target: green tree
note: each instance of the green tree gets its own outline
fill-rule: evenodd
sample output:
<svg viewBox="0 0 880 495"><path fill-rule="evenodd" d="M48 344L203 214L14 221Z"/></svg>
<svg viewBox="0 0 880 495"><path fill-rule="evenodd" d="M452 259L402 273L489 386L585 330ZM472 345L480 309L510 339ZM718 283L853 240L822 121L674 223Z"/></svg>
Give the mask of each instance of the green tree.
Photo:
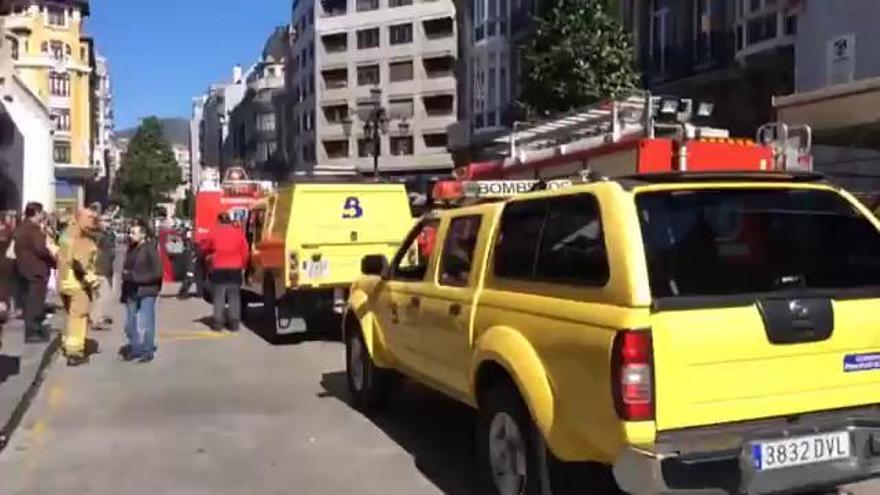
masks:
<svg viewBox="0 0 880 495"><path fill-rule="evenodd" d="M157 117L150 117L143 120L140 127L132 138L123 159L114 187L114 201L120 205L129 216L150 216L157 203L169 203L169 194L181 184L181 173L172 151L163 138L162 124Z"/></svg>
<svg viewBox="0 0 880 495"><path fill-rule="evenodd" d="M635 52L629 36L609 10L608 0L550 0L534 19L532 32L523 46L524 59L521 102L527 110L542 113L563 112L599 101L624 95L637 87L639 78L635 66Z"/></svg>

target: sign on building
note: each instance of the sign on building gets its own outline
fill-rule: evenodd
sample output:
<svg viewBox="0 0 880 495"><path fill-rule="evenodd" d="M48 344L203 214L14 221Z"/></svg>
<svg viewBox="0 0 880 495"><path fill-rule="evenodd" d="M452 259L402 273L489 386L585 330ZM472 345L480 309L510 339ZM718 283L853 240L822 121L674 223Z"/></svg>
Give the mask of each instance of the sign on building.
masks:
<svg viewBox="0 0 880 495"><path fill-rule="evenodd" d="M828 84L832 85L849 83L854 80L856 57L856 43L855 34L850 33L833 37L828 43L827 50Z"/></svg>

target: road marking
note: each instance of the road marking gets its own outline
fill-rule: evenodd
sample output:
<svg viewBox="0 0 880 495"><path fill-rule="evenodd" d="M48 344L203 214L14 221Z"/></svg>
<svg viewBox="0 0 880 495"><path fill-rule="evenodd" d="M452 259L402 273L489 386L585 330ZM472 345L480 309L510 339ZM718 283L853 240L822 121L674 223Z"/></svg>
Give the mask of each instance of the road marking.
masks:
<svg viewBox="0 0 880 495"><path fill-rule="evenodd" d="M157 335L158 340L167 342L182 341L209 340L219 340L234 337L236 334L224 332L216 332L208 330L193 331L191 330L173 330L159 332L158 337Z"/></svg>

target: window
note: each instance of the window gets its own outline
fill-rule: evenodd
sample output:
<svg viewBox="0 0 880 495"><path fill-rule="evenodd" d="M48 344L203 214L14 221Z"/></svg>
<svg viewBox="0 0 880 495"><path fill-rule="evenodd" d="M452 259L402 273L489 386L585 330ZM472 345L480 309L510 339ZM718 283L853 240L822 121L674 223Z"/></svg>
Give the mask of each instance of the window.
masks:
<svg viewBox="0 0 880 495"><path fill-rule="evenodd" d="M80 58L84 63L88 63L89 60L87 51L85 47L81 47L80 50Z"/></svg>
<svg viewBox="0 0 880 495"><path fill-rule="evenodd" d="M450 16L445 18L427 20L423 21L423 27L427 38L432 39L451 37L454 33L454 21Z"/></svg>
<svg viewBox="0 0 880 495"><path fill-rule="evenodd" d="M65 53L67 56L71 56L72 54L72 50L70 45L69 44L65 44Z"/></svg>
<svg viewBox="0 0 880 495"><path fill-rule="evenodd" d="M70 77L68 73L50 72L49 77L50 94L53 96L58 96L65 97L70 95Z"/></svg>
<svg viewBox="0 0 880 495"><path fill-rule="evenodd" d="M497 276L507 278L530 279L574 285L593 286L604 286L608 281L610 273L598 203L590 193L559 198L512 203L506 207L502 217L502 225L496 246L494 270Z"/></svg>
<svg viewBox="0 0 880 495"><path fill-rule="evenodd" d="M427 77L432 78L453 76L455 59L451 56L424 58L423 63Z"/></svg>
<svg viewBox="0 0 880 495"><path fill-rule="evenodd" d="M776 12L763 16L750 19L746 24L747 44L751 45L777 37L777 14Z"/></svg>
<svg viewBox="0 0 880 495"><path fill-rule="evenodd" d="M392 136L390 139L390 145L391 155L396 156L407 156L413 154L413 140L412 136Z"/></svg>
<svg viewBox="0 0 880 495"><path fill-rule="evenodd" d="M364 158L373 156L374 148L374 143L372 139L368 138L358 138L358 157Z"/></svg>
<svg viewBox="0 0 880 495"><path fill-rule="evenodd" d="M497 0L487 0L488 2L487 36L488 37L494 36L496 33L497 2Z"/></svg>
<svg viewBox="0 0 880 495"><path fill-rule="evenodd" d="M337 89L346 88L348 84L348 74L347 69L343 68L339 69L331 69L322 71L322 76L324 80L325 89Z"/></svg>
<svg viewBox="0 0 880 495"><path fill-rule="evenodd" d="M51 26L55 26L62 27L66 26L66 9L61 7L51 6L47 6L47 14L48 24Z"/></svg>
<svg viewBox="0 0 880 495"><path fill-rule="evenodd" d="M19 58L19 43L17 39L13 39L11 42L11 56L13 60L18 60Z"/></svg>
<svg viewBox="0 0 880 495"><path fill-rule="evenodd" d="M348 106L343 104L344 105L339 105L325 106L323 109L326 121L329 123L340 123L344 121L348 116Z"/></svg>
<svg viewBox="0 0 880 495"><path fill-rule="evenodd" d="M41 44L41 52L44 53L48 53L49 49L48 48L49 45L47 41L43 41Z"/></svg>
<svg viewBox="0 0 880 495"><path fill-rule="evenodd" d="M671 24L672 22L671 9L668 7L661 7L654 11L652 15L651 42L651 68L654 73L660 75L664 74L667 70L667 59L671 45L671 41L674 30Z"/></svg>
<svg viewBox="0 0 880 495"><path fill-rule="evenodd" d="M349 158L349 144L348 140L327 140L323 142L328 159Z"/></svg>
<svg viewBox="0 0 880 495"><path fill-rule="evenodd" d="M499 34L503 35L507 34L508 5L508 0L498 0L499 4L499 17L498 21L499 25Z"/></svg>
<svg viewBox="0 0 880 495"><path fill-rule="evenodd" d="M394 25L389 27L389 41L392 45L409 43L412 42L413 36L413 28L412 23Z"/></svg>
<svg viewBox="0 0 880 495"><path fill-rule="evenodd" d="M475 41L481 41L485 36L485 0L475 0L473 8L474 20L473 18L474 32L474 37Z"/></svg>
<svg viewBox="0 0 880 495"><path fill-rule="evenodd" d="M712 48L711 44L712 38L712 30L713 0L696 0L694 4L696 21L694 34L695 38L694 50L695 62L696 66L706 65L712 63Z"/></svg>
<svg viewBox="0 0 880 495"><path fill-rule="evenodd" d="M499 102L500 106L505 107L509 104L508 96L508 88L507 71L505 66L502 66L499 70Z"/></svg>
<svg viewBox="0 0 880 495"><path fill-rule="evenodd" d="M686 194L646 193L636 196L651 289L654 297L699 296L796 291L808 298L810 290L838 290L880 286L880 259L876 255L880 246L880 233L855 207L838 194L830 191L777 189L763 190L690 190Z"/></svg>
<svg viewBox="0 0 880 495"><path fill-rule="evenodd" d="M412 118L414 114L414 104L412 98L399 98L389 100L389 117L393 119L397 119Z"/></svg>
<svg viewBox="0 0 880 495"><path fill-rule="evenodd" d="M426 148L446 148L448 144L448 138L446 133L433 133L431 134L426 134L423 136L424 142Z"/></svg>
<svg viewBox="0 0 880 495"><path fill-rule="evenodd" d="M413 0L389 0L389 7L392 8L412 5L413 4Z"/></svg>
<svg viewBox="0 0 880 495"><path fill-rule="evenodd" d="M446 237L441 257L441 270L439 284L458 287L468 287L473 261L473 257L478 238L481 222L481 216L467 216L452 219Z"/></svg>
<svg viewBox="0 0 880 495"><path fill-rule="evenodd" d="M785 19L784 30L784 34L788 36L796 35L797 33L798 19L797 15L788 15Z"/></svg>
<svg viewBox="0 0 880 495"><path fill-rule="evenodd" d="M486 125L492 127L497 125L497 107L498 103L496 99L497 97L496 75L497 73L495 67L490 67L488 74L488 107L486 119Z"/></svg>
<svg viewBox="0 0 880 495"><path fill-rule="evenodd" d="M258 115L256 125L258 131L265 132L274 132L276 128L276 119L274 113L266 113Z"/></svg>
<svg viewBox="0 0 880 495"><path fill-rule="evenodd" d="M413 66L413 62L411 61L397 62L389 63L389 78L391 82L406 81L412 80L414 76Z"/></svg>
<svg viewBox="0 0 880 495"><path fill-rule="evenodd" d="M345 15L347 12L347 0L321 0L321 4L324 17L331 17Z"/></svg>
<svg viewBox="0 0 880 495"><path fill-rule="evenodd" d="M372 29L357 30L357 49L366 49L378 47L380 43L379 32L379 28L370 28Z"/></svg>
<svg viewBox="0 0 880 495"><path fill-rule="evenodd" d="M361 101L357 103L357 110L356 108L357 115L360 120L365 121L371 119L373 114L379 107L379 102L372 100L367 101Z"/></svg>
<svg viewBox="0 0 880 495"><path fill-rule="evenodd" d="M63 132L69 132L71 128L70 109L54 109L52 113L55 120L55 127L56 131Z"/></svg>
<svg viewBox="0 0 880 495"><path fill-rule="evenodd" d="M437 229L439 224L439 220L427 220L420 223L416 228L411 231L403 245L405 246L396 254L392 264L392 279L415 281L424 281L434 251Z"/></svg>
<svg viewBox="0 0 880 495"><path fill-rule="evenodd" d="M53 148L53 155L55 163L63 164L67 164L71 163L71 146L69 142L65 142L55 141Z"/></svg>
<svg viewBox="0 0 880 495"><path fill-rule="evenodd" d="M322 36L322 42L327 53L343 52L347 50L347 33L336 33Z"/></svg>
<svg viewBox="0 0 880 495"><path fill-rule="evenodd" d="M380 85L379 65L371 65L367 66L362 66L357 68L357 80L359 86L376 85Z"/></svg>
<svg viewBox="0 0 880 495"><path fill-rule="evenodd" d="M426 112L428 116L436 116L449 115L453 113L454 101L454 95L438 95L436 96L427 96L423 97Z"/></svg>
<svg viewBox="0 0 880 495"><path fill-rule="evenodd" d="M356 0L356 9L358 12L367 11L378 10L379 6L379 0Z"/></svg>
<svg viewBox="0 0 880 495"><path fill-rule="evenodd" d="M60 60L64 58L64 44L60 41L51 41L50 45L50 49L52 57L57 60Z"/></svg>

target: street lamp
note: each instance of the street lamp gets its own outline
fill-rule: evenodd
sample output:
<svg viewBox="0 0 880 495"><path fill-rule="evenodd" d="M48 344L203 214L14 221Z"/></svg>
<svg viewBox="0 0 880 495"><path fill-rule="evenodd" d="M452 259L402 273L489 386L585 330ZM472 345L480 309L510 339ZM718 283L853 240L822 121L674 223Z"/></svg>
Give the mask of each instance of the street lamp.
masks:
<svg viewBox="0 0 880 495"><path fill-rule="evenodd" d="M379 156L381 152L381 136L388 133L388 118L386 110L381 105L381 94L382 92L380 88L372 88L370 91L374 102L374 106L366 117L358 115L362 119L363 131L365 136L370 142L372 146L373 166L373 175L375 180L379 181ZM341 122L345 136L351 136L353 127L353 121L349 115L346 115Z"/></svg>

